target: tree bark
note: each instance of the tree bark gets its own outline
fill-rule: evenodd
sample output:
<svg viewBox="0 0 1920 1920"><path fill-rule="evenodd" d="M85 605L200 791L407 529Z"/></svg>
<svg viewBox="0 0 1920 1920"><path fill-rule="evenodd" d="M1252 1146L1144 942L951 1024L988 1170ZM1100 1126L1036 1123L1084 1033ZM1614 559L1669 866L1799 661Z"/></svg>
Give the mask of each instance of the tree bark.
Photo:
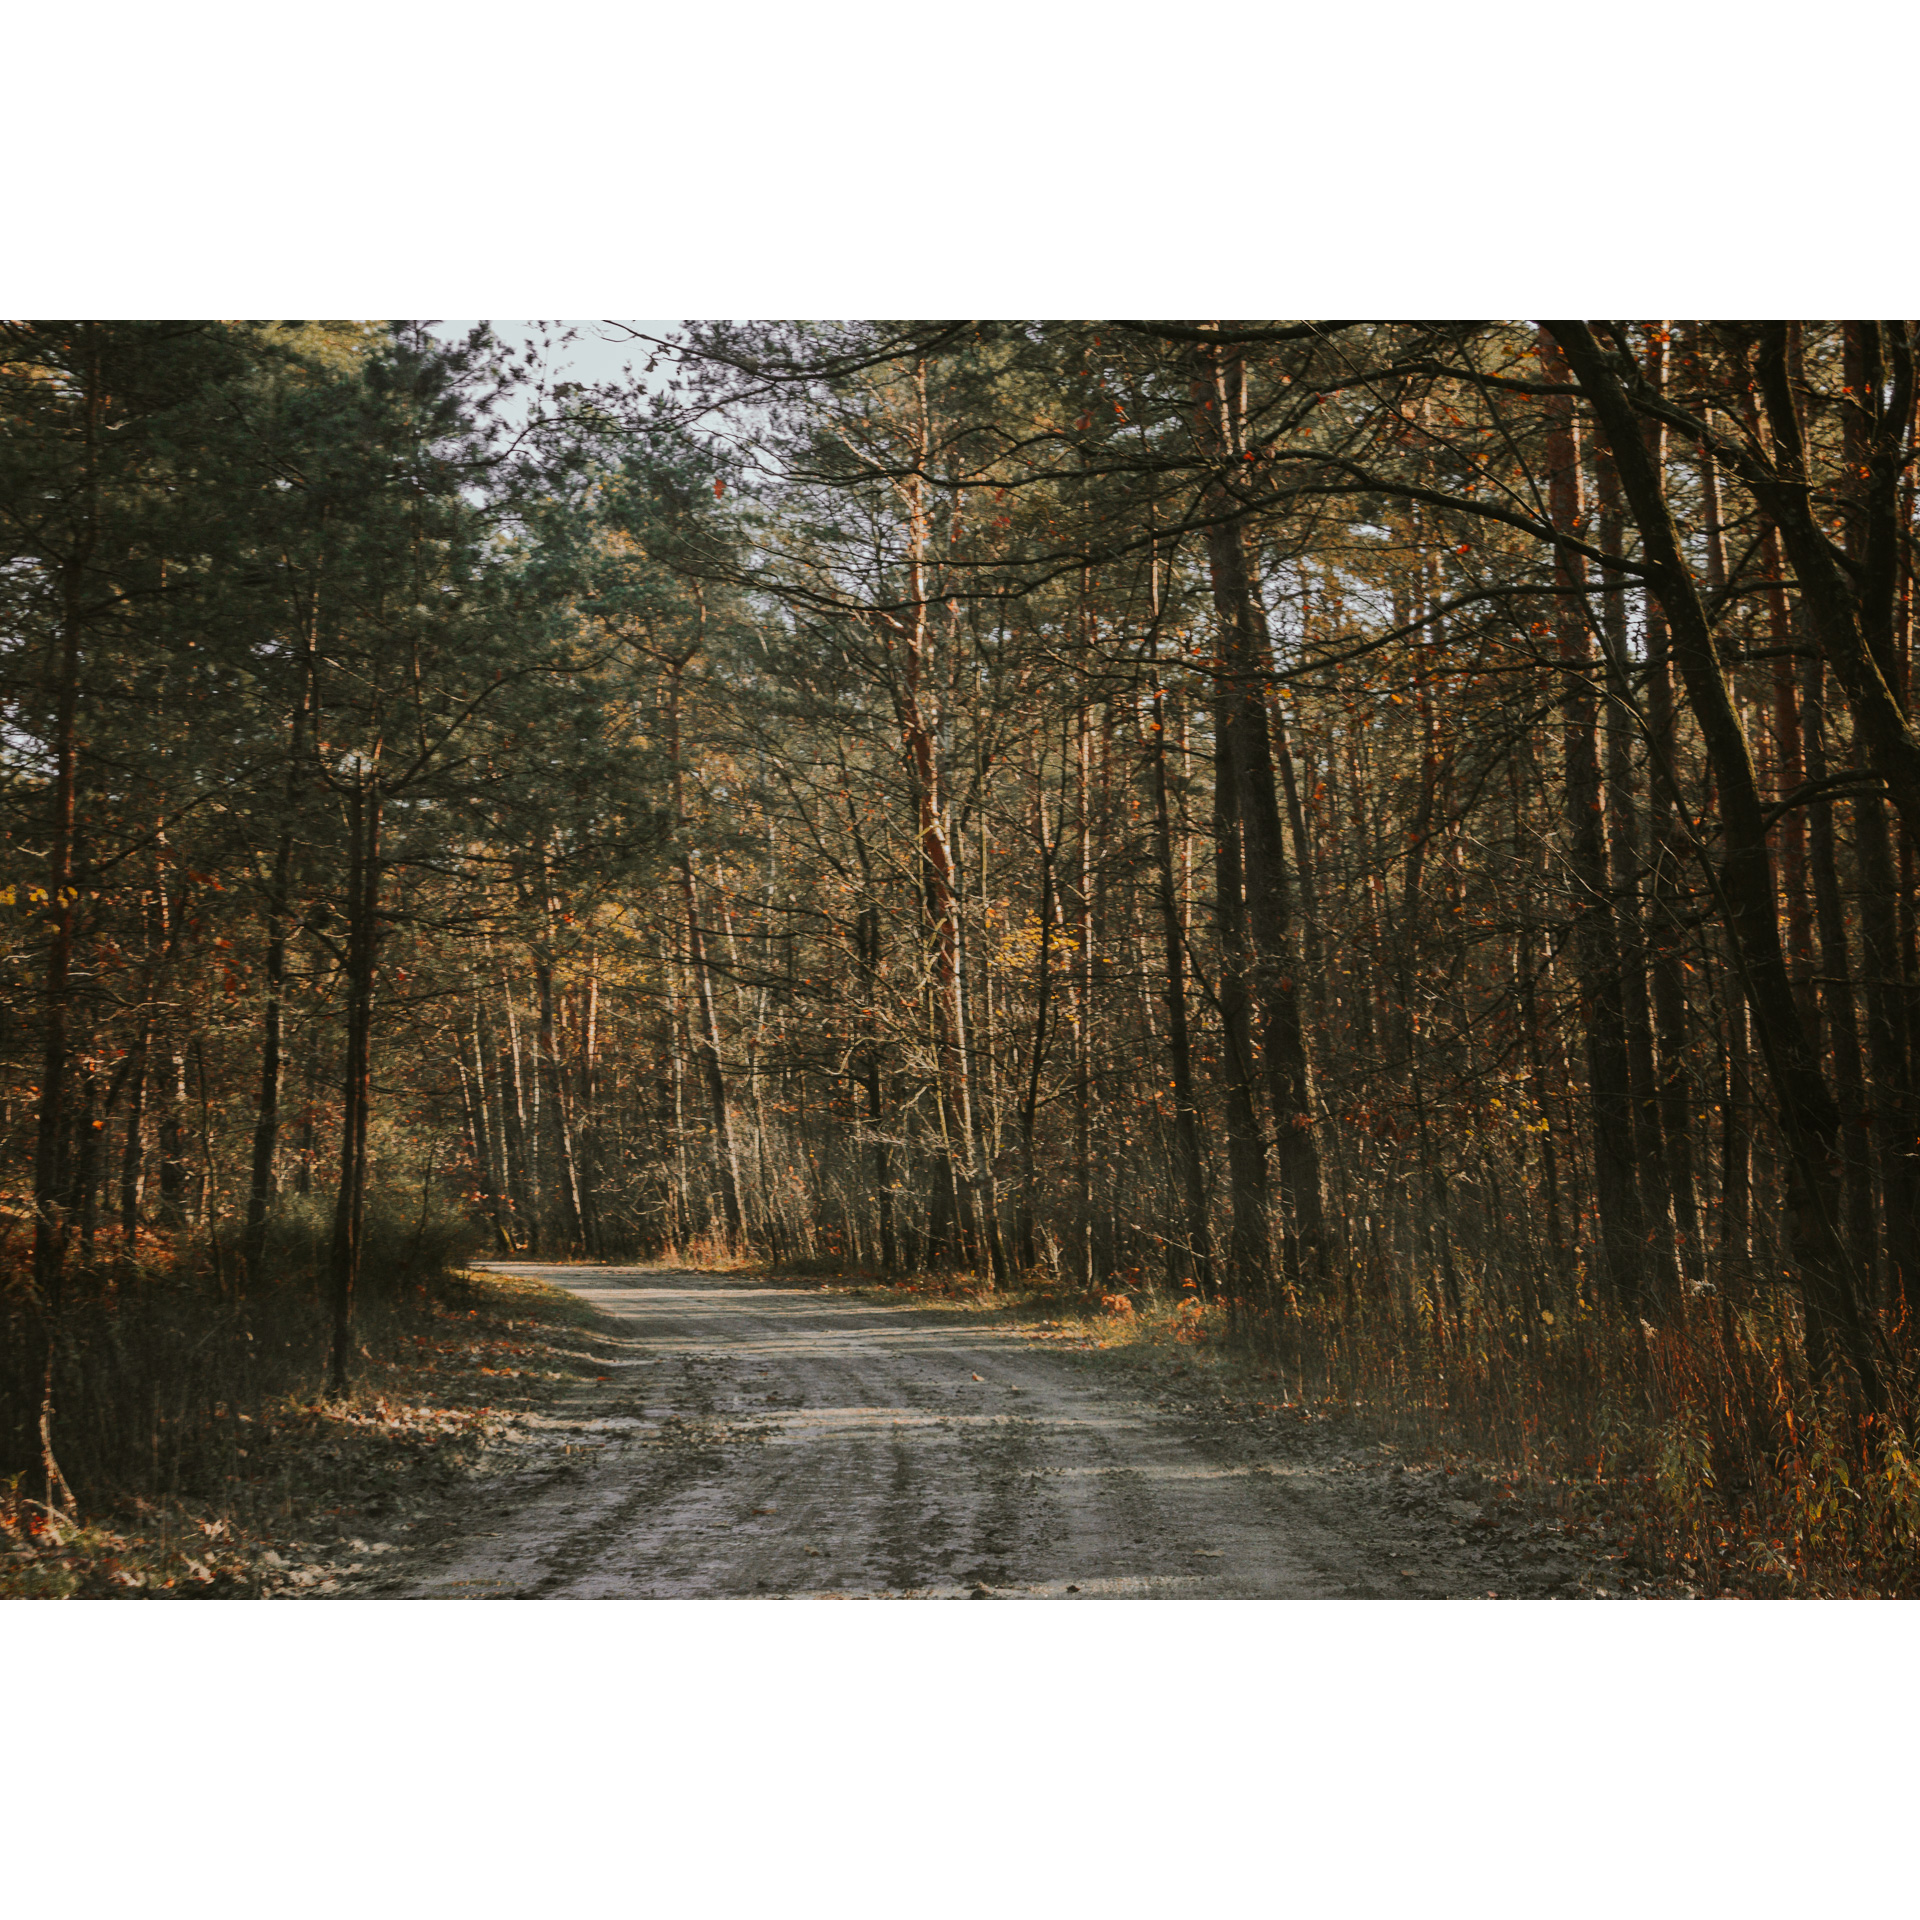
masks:
<svg viewBox="0 0 1920 1920"><path fill-rule="evenodd" d="M1185 1239L1169 1266L1175 1281L1190 1278L1208 1295L1215 1288L1205 1183L1204 1148L1194 1080L1186 980L1185 936L1180 911L1166 761L1164 694L1157 673L1151 681L1147 731L1148 758L1154 805L1154 856L1164 961L1164 991L1174 1098L1176 1185L1185 1207Z"/></svg>
<svg viewBox="0 0 1920 1920"><path fill-rule="evenodd" d="M1839 1115L1795 1005L1781 945L1765 825L1748 745L1734 709L1708 618L1623 382L1584 322L1554 322L1549 327L1613 447L1627 499L1639 529L1651 587L1661 598L1679 667L1718 782L1726 851L1714 880L1775 1094L1789 1169L1787 1235L1806 1312L1810 1364L1818 1375L1834 1357L1843 1359L1867 1405L1877 1412L1887 1405L1883 1361L1840 1230Z"/></svg>
<svg viewBox="0 0 1920 1920"><path fill-rule="evenodd" d="M1216 703L1216 774L1213 823L1216 867L1215 910L1220 955L1217 997L1222 1029L1221 1079L1226 1121L1230 1199L1230 1232L1227 1270L1221 1281L1231 1311L1243 1317L1250 1307L1265 1307L1272 1298L1270 1203L1265 1148L1259 1130L1251 1000L1247 983L1253 965L1247 937L1238 810L1240 785L1234 766L1233 696L1223 686Z"/></svg>
<svg viewBox="0 0 1920 1920"><path fill-rule="evenodd" d="M1037 1264L1034 1225L1036 1122L1042 1071L1049 1040L1053 974L1051 961L1056 905L1053 843L1048 829L1043 759L1035 766L1034 805L1041 880L1033 1036L1029 1051L1027 1085L1021 1112L1022 1185L1017 1228L1022 1261L1030 1269Z"/></svg>
<svg viewBox="0 0 1920 1920"><path fill-rule="evenodd" d="M577 1169L574 1133L569 1112L560 1054L561 1041L557 1022L553 966L550 952L544 946L536 947L532 960L538 1016L536 1039L536 1070L540 1076L556 1173L555 1188L567 1253L574 1256L586 1251L582 1199Z"/></svg>
<svg viewBox="0 0 1920 1920"><path fill-rule="evenodd" d="M1218 471L1203 495L1209 568L1224 665L1219 706L1222 757L1233 772L1253 988L1264 1016L1261 1052L1273 1115L1289 1280L1297 1274L1318 1293L1327 1287L1329 1263L1314 1095L1299 995L1300 966L1292 932L1290 889L1265 688L1274 663L1267 624L1223 472ZM1196 388L1195 424L1200 448L1225 471L1238 459L1246 373L1236 349L1206 350L1206 380Z"/></svg>
<svg viewBox="0 0 1920 1920"><path fill-rule="evenodd" d="M1626 591L1621 575L1603 579L1601 630L1606 657L1605 808L1612 878L1612 913L1616 928L1622 1019L1625 1032L1636 1178L1647 1232L1645 1271L1655 1302L1666 1312L1679 1305L1683 1282L1669 1160L1663 1127L1642 903L1643 866L1633 758L1637 712L1629 660ZM1601 502L1601 546L1617 558L1623 551L1623 521L1617 473L1606 453L1596 454Z"/></svg>
<svg viewBox="0 0 1920 1920"><path fill-rule="evenodd" d="M904 622L881 615L881 632L898 656L892 682L895 711L915 806L922 897L929 951L928 986L940 1108L935 1174L936 1204L946 1194L958 1211L963 1258L983 1252L993 1259L994 1223L976 1221L978 1181L973 1161L974 1133L969 1066L964 1031L959 964L959 900L927 673L929 662L928 521L925 471L930 436L926 408L926 369L923 362L915 369L920 409L915 470L904 483L908 515L908 617Z"/></svg>
<svg viewBox="0 0 1920 1920"><path fill-rule="evenodd" d="M363 1245L368 1173L368 1141L371 1107L371 1039L381 887L381 821L383 796L377 785L364 777L357 781L349 797L349 870L347 894L346 1029L339 1180L336 1195L329 1269L333 1325L328 1384L329 1395L344 1398L350 1387L354 1299Z"/></svg>
<svg viewBox="0 0 1920 1920"><path fill-rule="evenodd" d="M1653 863L1650 997L1658 1047L1658 1097L1662 1147L1682 1263L1690 1289L1698 1289L1706 1280L1705 1256L1694 1154L1694 1118L1686 1058L1690 1041L1688 996L1679 948L1688 896L1684 879L1688 848L1679 817L1675 709L1670 640L1665 615L1655 594L1642 596L1645 634L1649 742L1648 823ZM1664 428L1657 422L1647 422L1643 436L1654 476L1664 486L1666 448ZM1656 393L1664 387L1665 339L1656 336L1650 379Z"/></svg>
<svg viewBox="0 0 1920 1920"><path fill-rule="evenodd" d="M1832 802L1821 798L1809 806L1810 863L1820 944L1819 1006L1821 1011L1825 1054L1833 1060L1841 1127L1839 1141L1842 1164L1844 1231L1850 1257L1863 1277L1875 1272L1878 1234L1874 1198L1871 1117L1866 1091L1846 915L1839 879ZM1801 661L1803 734L1807 775L1814 782L1824 781L1828 773L1823 732L1825 667L1819 654L1811 652Z"/></svg>
<svg viewBox="0 0 1920 1920"><path fill-rule="evenodd" d="M1631 1077L1622 989L1622 969L1609 866L1599 741L1596 669L1584 609L1584 563L1564 539L1582 532L1585 515L1579 450L1567 367L1548 340L1541 340L1540 362L1548 383L1569 391L1546 402L1549 513L1562 542L1555 546L1556 622L1564 682L1564 803L1569 867L1574 885L1575 947L1582 1004L1594 1146L1597 1248L1603 1281L1630 1317L1666 1303L1649 1299L1652 1283L1647 1260L1648 1231L1638 1179Z"/></svg>
<svg viewBox="0 0 1920 1920"><path fill-rule="evenodd" d="M1079 1286L1090 1292L1095 1284L1092 1049L1093 1043L1094 919L1091 804L1091 733L1089 705L1083 692L1077 707L1074 752L1076 843L1073 877L1075 948L1072 962L1075 1203L1073 1265Z"/></svg>

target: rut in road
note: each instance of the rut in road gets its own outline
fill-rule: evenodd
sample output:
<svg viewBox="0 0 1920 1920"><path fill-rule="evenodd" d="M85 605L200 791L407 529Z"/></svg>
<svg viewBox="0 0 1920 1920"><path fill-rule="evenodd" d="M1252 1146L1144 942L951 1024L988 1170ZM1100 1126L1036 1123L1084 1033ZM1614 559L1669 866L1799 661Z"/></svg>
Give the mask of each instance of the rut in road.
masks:
<svg viewBox="0 0 1920 1920"><path fill-rule="evenodd" d="M1062 1355L1027 1346L1020 1335L786 1284L680 1271L515 1266L575 1293L619 1326L618 1352L589 1412L569 1423L579 1444L557 1471L500 1491L485 1535L468 1535L401 1590L409 1597L1355 1597L1404 1593L1391 1566L1330 1525L1286 1470L1209 1458L1171 1420Z"/></svg>

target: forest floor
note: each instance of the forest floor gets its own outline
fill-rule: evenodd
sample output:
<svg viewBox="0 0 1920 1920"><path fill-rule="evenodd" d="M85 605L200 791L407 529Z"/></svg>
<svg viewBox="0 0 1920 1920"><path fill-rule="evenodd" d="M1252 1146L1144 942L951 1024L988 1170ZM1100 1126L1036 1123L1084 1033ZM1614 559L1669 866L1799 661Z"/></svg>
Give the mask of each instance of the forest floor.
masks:
<svg viewBox="0 0 1920 1920"><path fill-rule="evenodd" d="M1271 1375L1170 1325L1165 1338L1035 1297L931 1295L771 1275L635 1267L529 1266L488 1270L529 1309L541 1284L554 1290L540 1339L522 1338L537 1364L491 1394L481 1451L412 1504L350 1509L359 1526L298 1543L262 1590L319 1597L1576 1598L1682 1594L1679 1583L1636 1567L1616 1532L1542 1491L1461 1460L1410 1459L1351 1414L1291 1403Z"/></svg>
<svg viewBox="0 0 1920 1920"><path fill-rule="evenodd" d="M194 1459L182 1482L162 1494L85 1500L79 1524L56 1517L27 1496L22 1482L0 1482L0 1598L251 1598L333 1594L384 1555L404 1555L416 1530L436 1531L446 1514L462 1512L472 1489L544 1442L543 1413L601 1370L593 1346L599 1317L573 1294L513 1273L459 1273L405 1301L369 1311L352 1393L338 1402L307 1391L222 1407L199 1428Z"/></svg>
<svg viewBox="0 0 1920 1920"><path fill-rule="evenodd" d="M627 1595L1054 1597L1679 1597L1691 1589L1639 1561L1617 1515L1479 1462L1406 1448L1350 1409L1305 1404L1260 1363L1224 1347L1178 1310L1115 1314L1045 1295L646 1267L490 1266L474 1270L372 1344L348 1402L292 1398L221 1423L218 1485L164 1501L122 1503L72 1528L0 1496L0 1597L515 1597Z"/></svg>

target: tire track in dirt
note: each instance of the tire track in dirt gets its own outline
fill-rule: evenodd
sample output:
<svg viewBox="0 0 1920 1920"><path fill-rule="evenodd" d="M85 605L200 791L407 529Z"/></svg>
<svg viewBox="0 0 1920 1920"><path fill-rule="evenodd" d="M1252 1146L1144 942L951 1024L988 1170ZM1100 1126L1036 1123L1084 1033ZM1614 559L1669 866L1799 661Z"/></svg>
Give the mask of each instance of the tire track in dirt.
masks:
<svg viewBox="0 0 1920 1920"><path fill-rule="evenodd" d="M530 1268L602 1313L604 1382L588 1387L555 1431L545 1466L500 1485L452 1539L369 1573L351 1592L402 1597L636 1598L651 1597L1393 1597L1477 1595L1492 1585L1484 1552L1408 1496L1386 1461L1316 1439L1295 1444L1284 1435L1250 1461L1244 1436L1225 1444L1124 1378L965 1315L878 1304L787 1282L654 1268Z"/></svg>

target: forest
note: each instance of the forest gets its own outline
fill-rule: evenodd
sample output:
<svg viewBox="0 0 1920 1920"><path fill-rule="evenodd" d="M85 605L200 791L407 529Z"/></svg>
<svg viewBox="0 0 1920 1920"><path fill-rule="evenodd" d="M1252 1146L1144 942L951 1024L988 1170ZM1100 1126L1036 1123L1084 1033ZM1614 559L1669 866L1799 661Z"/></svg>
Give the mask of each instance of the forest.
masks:
<svg viewBox="0 0 1920 1920"><path fill-rule="evenodd" d="M1112 1317L1163 1309L1330 1403L1424 1412L1461 1443L1522 1469L1632 1478L1686 1552L1709 1560L1737 1535L1821 1591L1920 1591L1915 1365L1920 1278L1920 742L1909 703L1916 551L1914 322L693 322L632 341L634 378L583 383L540 347L413 322L0 322L0 908L0 1483L51 1516L182 1488L232 1408L281 1394L346 1405L412 1289L459 1259L652 1260L1043 1294Z"/></svg>

